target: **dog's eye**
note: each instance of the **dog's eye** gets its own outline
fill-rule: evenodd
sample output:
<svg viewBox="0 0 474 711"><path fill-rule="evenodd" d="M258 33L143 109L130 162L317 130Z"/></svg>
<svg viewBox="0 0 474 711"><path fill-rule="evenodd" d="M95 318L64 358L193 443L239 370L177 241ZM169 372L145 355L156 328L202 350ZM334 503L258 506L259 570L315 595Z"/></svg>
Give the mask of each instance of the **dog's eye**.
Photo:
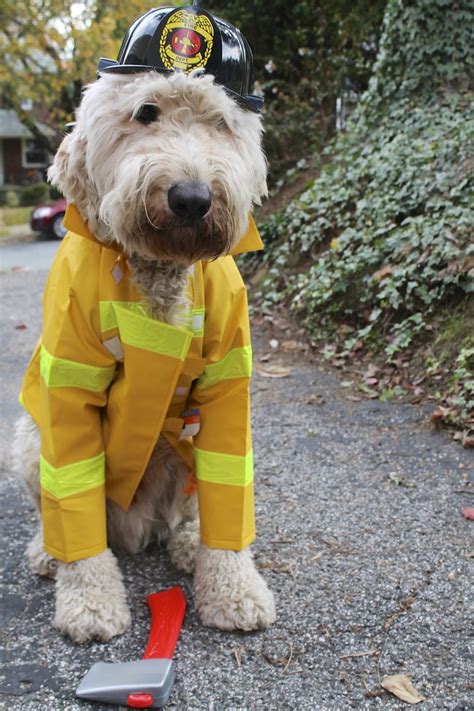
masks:
<svg viewBox="0 0 474 711"><path fill-rule="evenodd" d="M159 115L159 110L157 106L152 104L143 104L134 116L136 120L145 125L148 125L157 120Z"/></svg>
<svg viewBox="0 0 474 711"><path fill-rule="evenodd" d="M216 127L218 131L226 132L230 132L230 129L227 123L224 118L219 118L216 122Z"/></svg>

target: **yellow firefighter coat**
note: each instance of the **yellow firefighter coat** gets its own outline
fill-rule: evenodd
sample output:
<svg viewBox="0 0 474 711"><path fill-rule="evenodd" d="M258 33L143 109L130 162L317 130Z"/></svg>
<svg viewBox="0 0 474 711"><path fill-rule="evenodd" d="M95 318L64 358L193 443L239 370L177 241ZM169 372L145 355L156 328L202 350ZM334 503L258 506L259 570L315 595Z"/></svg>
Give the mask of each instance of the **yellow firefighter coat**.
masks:
<svg viewBox="0 0 474 711"><path fill-rule="evenodd" d="M158 437L163 433L196 475L201 523L201 539L208 547L240 550L254 540L253 469L249 401L249 381L252 361L245 287L232 256L195 264L189 278L190 308L183 327L170 326L149 316L143 296L128 278L126 261L117 246L105 246L95 239L73 205L68 207L64 223L69 230L60 247L48 278L44 296L42 335L25 374L20 400L39 426L41 437L40 477L45 551L66 563L101 553L107 547L105 500L106 495L126 510L131 503ZM263 248L253 220L233 254ZM191 408L199 408L200 430L190 439L181 414Z"/></svg>

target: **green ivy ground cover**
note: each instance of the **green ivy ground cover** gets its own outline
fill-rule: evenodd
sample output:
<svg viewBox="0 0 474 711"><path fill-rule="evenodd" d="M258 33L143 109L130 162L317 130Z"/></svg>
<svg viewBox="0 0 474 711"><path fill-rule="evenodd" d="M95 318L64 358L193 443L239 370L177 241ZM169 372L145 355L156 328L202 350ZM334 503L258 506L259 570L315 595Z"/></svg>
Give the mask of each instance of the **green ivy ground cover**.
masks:
<svg viewBox="0 0 474 711"><path fill-rule="evenodd" d="M444 349L450 358L435 350L426 368L444 367L448 374L445 397L447 418L470 423L474 406L474 335L464 322L472 316L472 294L474 290L474 211L472 202L474 103L465 81L466 59L465 46L473 24L466 26L467 3L451 3L449 13L445 0L427 0L411 3L394 0L388 5L381 51L369 89L348 130L325 150L327 160L314 184L287 207L260 226L268 248L264 257L269 271L260 286L259 298L264 306L284 302L300 317L313 341L335 342L345 356L362 349L384 353L386 361L394 363L406 352L416 353L417 344L436 341L444 323L454 312L459 315L460 334L454 348ZM403 31L406 47L400 50L397 40ZM427 52L427 41L431 41L437 52ZM426 70L430 61L434 65L431 73ZM424 43L420 39L420 28L424 30ZM457 50L448 44L455 41Z"/></svg>

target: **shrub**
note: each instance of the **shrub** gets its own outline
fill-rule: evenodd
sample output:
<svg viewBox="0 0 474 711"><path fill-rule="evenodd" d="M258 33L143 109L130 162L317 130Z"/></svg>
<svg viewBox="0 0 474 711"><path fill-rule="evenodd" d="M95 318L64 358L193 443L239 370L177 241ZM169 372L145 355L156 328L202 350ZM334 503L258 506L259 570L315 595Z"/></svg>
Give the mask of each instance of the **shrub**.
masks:
<svg viewBox="0 0 474 711"><path fill-rule="evenodd" d="M39 182L28 186L23 189L21 197L21 204L25 206L36 205L46 201L49 195L49 187L47 183Z"/></svg>
<svg viewBox="0 0 474 711"><path fill-rule="evenodd" d="M4 193L4 204L9 207L13 208L18 206L20 201L18 195L15 191L11 190L9 190Z"/></svg>

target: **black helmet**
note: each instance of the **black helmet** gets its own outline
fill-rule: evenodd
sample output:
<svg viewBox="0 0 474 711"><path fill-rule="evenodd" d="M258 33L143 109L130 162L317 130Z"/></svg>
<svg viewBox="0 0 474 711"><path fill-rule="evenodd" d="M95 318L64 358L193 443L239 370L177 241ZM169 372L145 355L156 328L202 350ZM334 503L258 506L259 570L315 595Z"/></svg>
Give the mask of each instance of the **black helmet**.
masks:
<svg viewBox="0 0 474 711"><path fill-rule="evenodd" d="M263 106L263 98L250 94L253 57L248 42L239 30L225 20L215 17L201 8L199 0L193 0L193 6L175 7L170 6L155 8L137 18L128 31L123 41L116 61L102 58L99 63L99 73L132 73L145 71L172 72L178 70L187 72L199 67L212 75L243 108L259 113Z"/></svg>

